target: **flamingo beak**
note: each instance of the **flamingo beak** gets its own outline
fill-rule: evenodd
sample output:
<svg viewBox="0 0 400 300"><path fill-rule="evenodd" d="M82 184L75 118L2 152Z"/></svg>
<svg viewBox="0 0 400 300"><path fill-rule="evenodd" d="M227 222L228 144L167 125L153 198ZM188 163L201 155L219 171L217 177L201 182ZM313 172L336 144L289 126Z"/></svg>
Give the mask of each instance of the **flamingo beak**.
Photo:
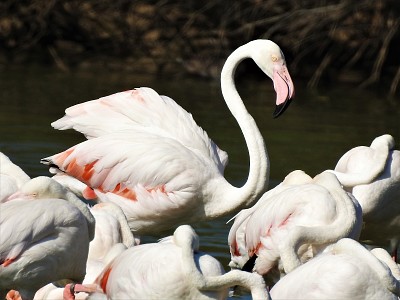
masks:
<svg viewBox="0 0 400 300"><path fill-rule="evenodd" d="M273 114L274 119L275 118L281 115L286 109L289 105L294 95L294 86L286 65L274 65L273 78L274 88L277 94L276 101L276 108Z"/></svg>
<svg viewBox="0 0 400 300"><path fill-rule="evenodd" d="M12 200L20 198L29 198L29 195L27 195L24 193L20 191L18 191L10 195L5 199L2 201L5 202L12 201Z"/></svg>

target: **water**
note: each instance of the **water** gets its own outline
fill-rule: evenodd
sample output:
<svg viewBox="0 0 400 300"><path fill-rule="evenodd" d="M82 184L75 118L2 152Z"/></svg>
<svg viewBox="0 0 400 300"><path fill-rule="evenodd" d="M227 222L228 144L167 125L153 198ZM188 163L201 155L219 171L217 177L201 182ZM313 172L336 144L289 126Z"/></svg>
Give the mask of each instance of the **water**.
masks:
<svg viewBox="0 0 400 300"><path fill-rule="evenodd" d="M64 73L57 70L37 67L0 69L0 149L31 176L49 175L47 168L39 163L40 159L63 150L83 140L81 135L72 131L56 131L50 126L51 122L63 116L65 108L75 104L117 92L143 86L152 87L160 93L171 97L192 114L197 123L206 130L211 138L224 150L229 153L229 164L226 170L226 177L234 184L239 186L246 180L248 172L248 156L240 130L223 102L218 82L208 82L187 78L182 78L171 80L166 76L162 78L105 70L95 70ZM341 155L351 148L360 145L369 145L376 136L387 133L392 134L396 139L398 148L400 137L400 100L389 100L379 94L360 91L341 86L309 93L294 77L296 89L296 98L284 115L276 119L272 118L274 107L272 82L268 79L264 81L240 81L237 86L248 109L255 119L265 139L271 163L270 187L276 186L289 172L300 168L313 177L324 170L333 168ZM220 220L198 224L194 226L200 237L201 249L219 259L226 269L230 258L227 237L231 223L225 224L231 215ZM154 241L154 237L144 241Z"/></svg>

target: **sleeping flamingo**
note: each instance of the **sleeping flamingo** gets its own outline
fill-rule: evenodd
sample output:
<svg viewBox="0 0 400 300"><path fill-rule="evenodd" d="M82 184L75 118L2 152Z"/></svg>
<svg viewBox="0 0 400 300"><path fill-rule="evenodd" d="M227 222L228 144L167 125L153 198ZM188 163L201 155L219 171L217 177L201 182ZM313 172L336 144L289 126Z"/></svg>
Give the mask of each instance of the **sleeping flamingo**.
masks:
<svg viewBox="0 0 400 300"><path fill-rule="evenodd" d="M239 285L249 289L254 299L269 299L269 295L262 277L258 274L235 270L225 273L221 264L213 257L199 251L199 238L190 225L181 225L175 231L172 237L165 238L158 243L152 243L135 246L127 250L114 259L104 270L96 280L94 285L75 285L75 291L96 291L106 294L101 298L97 293L98 299L199 299L227 299L229 286ZM68 284L66 289L69 294L70 287Z"/></svg>
<svg viewBox="0 0 400 300"><path fill-rule="evenodd" d="M126 218L121 209L116 205L112 203L101 203L89 208L95 219L95 234L93 239L89 245L89 251L86 266L86 274L82 283L93 283L105 266L117 256L127 249L137 244L136 240L132 234L128 225ZM55 285L51 283L43 287L36 292L34 299L39 300L63 300L64 288ZM80 293L77 298L84 299L89 295Z"/></svg>
<svg viewBox="0 0 400 300"><path fill-rule="evenodd" d="M338 180L332 173L322 173L312 178L299 169L287 175L285 179L280 185L269 191L251 208L243 210L237 215L229 233L228 239L231 253L230 267L256 272L262 275L266 275L266 279L273 283L283 275L290 272L322 250L328 245L344 237L358 238L361 229L362 221L361 209L351 196L343 190Z"/></svg>
<svg viewBox="0 0 400 300"><path fill-rule="evenodd" d="M31 179L20 167L16 165L4 154L0 151L0 203L5 202L10 195L14 193L25 183Z"/></svg>
<svg viewBox="0 0 400 300"><path fill-rule="evenodd" d="M80 180L89 186L84 193L85 198L98 197L101 202L113 202L120 206L126 215L131 228L137 234L156 234L181 224L214 219L237 211L243 207L251 205L268 186L269 162L263 138L254 120L247 111L235 87L234 75L237 65L246 58L252 58L265 74L273 80L277 95L275 117L283 113L295 92L282 52L276 44L268 40L254 40L236 49L228 58L221 72L221 85L222 93L228 107L240 126L249 150L250 168L246 183L240 188L231 185L223 176L224 169L227 162L227 157L195 122L190 114L183 109L169 97L161 96L149 88L139 88L73 106L67 109L64 117L51 124L54 128L63 130L72 128L84 134L89 139L59 154L43 159L42 163L50 165L52 171L63 172Z"/></svg>
<svg viewBox="0 0 400 300"><path fill-rule="evenodd" d="M87 206L71 192L50 178L44 176L33 178L21 187L20 191L11 196L12 200L0 205L0 298L4 299L8 290L8 297L12 299L19 296L23 299L32 299L37 290L48 283L63 280L81 282L85 276L86 262L88 256L89 242L93 239L95 227L95 221Z"/></svg>
<svg viewBox="0 0 400 300"><path fill-rule="evenodd" d="M397 250L400 240L400 151L394 149L395 141L391 135L385 134L374 139L370 146L359 146L352 149L345 153L339 160L334 171L328 170L329 172L333 172L347 191L351 192L360 204L362 208L364 224L363 229L361 233L360 240L368 244L386 248L390 250L395 258L397 255Z"/></svg>
<svg viewBox="0 0 400 300"><path fill-rule="evenodd" d="M399 268L394 262L390 262L390 254L381 248L376 248L370 252L355 240L345 238L330 246L321 254L302 265L284 277L272 288L270 292L272 299L350 299L354 300L373 299L390 299L397 300L400 295L400 284L398 276L399 272Z"/></svg>

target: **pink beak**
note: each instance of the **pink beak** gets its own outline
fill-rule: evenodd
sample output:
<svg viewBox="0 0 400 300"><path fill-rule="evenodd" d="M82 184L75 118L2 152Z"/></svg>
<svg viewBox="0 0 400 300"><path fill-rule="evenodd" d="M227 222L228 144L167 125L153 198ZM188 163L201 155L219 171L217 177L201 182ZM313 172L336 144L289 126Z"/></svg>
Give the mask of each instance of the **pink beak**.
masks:
<svg viewBox="0 0 400 300"><path fill-rule="evenodd" d="M275 118L282 114L286 109L290 103L290 101L294 95L294 86L286 65L274 65L273 79L274 87L277 95L276 100L276 108L273 117Z"/></svg>

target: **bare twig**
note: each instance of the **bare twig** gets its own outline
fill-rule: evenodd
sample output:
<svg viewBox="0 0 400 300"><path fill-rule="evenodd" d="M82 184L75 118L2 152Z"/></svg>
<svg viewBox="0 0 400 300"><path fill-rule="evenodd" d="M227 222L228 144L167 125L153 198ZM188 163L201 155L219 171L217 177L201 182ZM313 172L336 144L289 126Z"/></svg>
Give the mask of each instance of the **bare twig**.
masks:
<svg viewBox="0 0 400 300"><path fill-rule="evenodd" d="M396 19L391 21L393 21L393 22L392 26L387 33L384 39L376 60L373 67L370 77L366 79L363 83L360 84L360 88L364 88L378 80L381 73L381 70L384 62L386 58L390 42L397 31L399 25L399 21L400 20Z"/></svg>
<svg viewBox="0 0 400 300"><path fill-rule="evenodd" d="M393 97L395 95L397 88L398 85L400 80L400 65L397 69L396 75L392 81L390 89L389 96Z"/></svg>
<svg viewBox="0 0 400 300"><path fill-rule="evenodd" d="M59 56L57 52L53 46L49 46L48 49L56 65L59 69L63 71L68 72L69 70L68 66L65 64Z"/></svg>
<svg viewBox="0 0 400 300"><path fill-rule="evenodd" d="M317 86L323 72L329 64L331 62L333 54L330 52L328 52L324 57L320 64L314 73L308 84L307 83L308 88L314 88Z"/></svg>

